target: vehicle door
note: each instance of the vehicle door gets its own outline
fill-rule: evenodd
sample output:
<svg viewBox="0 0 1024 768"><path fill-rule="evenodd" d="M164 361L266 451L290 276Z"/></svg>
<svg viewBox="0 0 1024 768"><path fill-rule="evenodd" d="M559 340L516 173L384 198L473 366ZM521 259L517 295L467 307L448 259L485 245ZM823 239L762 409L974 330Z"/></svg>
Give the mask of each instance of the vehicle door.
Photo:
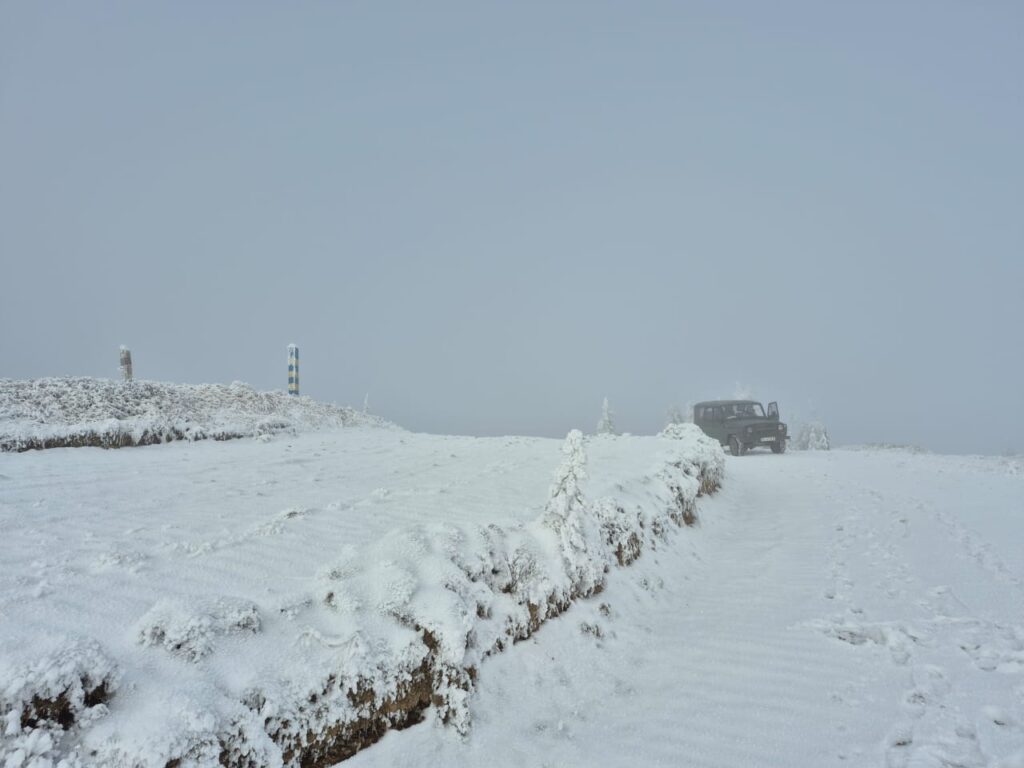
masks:
<svg viewBox="0 0 1024 768"><path fill-rule="evenodd" d="M721 406L715 406L710 409L709 430L708 435L722 442L726 440L725 409Z"/></svg>

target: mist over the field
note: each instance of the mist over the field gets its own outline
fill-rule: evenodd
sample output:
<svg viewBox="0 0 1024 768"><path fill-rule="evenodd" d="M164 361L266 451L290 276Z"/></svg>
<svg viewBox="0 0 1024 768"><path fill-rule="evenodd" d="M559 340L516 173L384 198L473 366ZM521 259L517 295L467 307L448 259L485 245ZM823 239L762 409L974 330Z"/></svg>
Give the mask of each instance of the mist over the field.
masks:
<svg viewBox="0 0 1024 768"><path fill-rule="evenodd" d="M258 388L285 388L287 343L302 349L302 392L316 398L361 406L412 429L444 433L564 435L571 426L593 431L607 395L619 429L639 433L659 430L670 407L747 390L758 399L780 401L783 418L822 418L836 443L913 443L944 452L1024 451L1024 410L1014 401L1024 370L1019 333L1024 324L1024 149L1022 9L1020 5L751 3L728 6L709 3L420 4L227 5L11 4L0 5L0 377L117 376L118 344L132 347L136 378L186 382L247 382Z"/></svg>

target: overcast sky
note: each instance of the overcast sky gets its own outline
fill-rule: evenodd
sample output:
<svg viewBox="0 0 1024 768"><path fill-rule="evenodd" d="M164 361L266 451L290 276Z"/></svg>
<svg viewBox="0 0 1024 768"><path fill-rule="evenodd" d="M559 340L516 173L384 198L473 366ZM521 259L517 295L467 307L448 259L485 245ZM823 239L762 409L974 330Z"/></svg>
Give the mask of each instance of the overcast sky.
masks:
<svg viewBox="0 0 1024 768"><path fill-rule="evenodd" d="M763 400L779 399L784 418L818 412L839 442L889 441L959 452L1024 451L1024 4L1017 2L625 2L43 3L0 1L0 377L117 376L118 344L132 347L137 378L187 382L243 380L259 388L286 388L286 344L301 346L303 393L329 401L362 405L416 431L561 435L574 426L593 431L607 394L621 429L641 433L660 429L668 406L733 394L739 384Z"/></svg>

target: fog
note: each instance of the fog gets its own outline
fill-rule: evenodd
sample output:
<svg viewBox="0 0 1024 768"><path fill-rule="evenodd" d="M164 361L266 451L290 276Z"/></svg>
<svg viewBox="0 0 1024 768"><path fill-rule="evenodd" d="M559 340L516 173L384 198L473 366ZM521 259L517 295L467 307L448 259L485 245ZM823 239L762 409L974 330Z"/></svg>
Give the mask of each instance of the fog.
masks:
<svg viewBox="0 0 1024 768"><path fill-rule="evenodd" d="M783 419L816 415L827 423L835 443L905 442L944 452L1024 451L1022 323L1024 316L1024 6L1018 3L308 3L124 3L0 3L0 377L117 376L119 344L132 347L136 377L180 382L245 381L258 388L286 388L286 344L302 349L302 394L370 409L411 429L451 433L563 435L571 426L593 431L607 395L621 430L646 434L662 427L668 407L743 392L780 403Z"/></svg>

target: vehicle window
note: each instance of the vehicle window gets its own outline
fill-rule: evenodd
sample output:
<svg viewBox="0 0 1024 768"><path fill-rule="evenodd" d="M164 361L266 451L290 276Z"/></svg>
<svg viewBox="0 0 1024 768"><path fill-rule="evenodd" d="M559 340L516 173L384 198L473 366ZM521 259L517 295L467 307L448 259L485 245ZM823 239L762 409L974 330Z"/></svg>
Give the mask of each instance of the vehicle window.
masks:
<svg viewBox="0 0 1024 768"><path fill-rule="evenodd" d="M743 418L764 417L764 412L760 403L738 403L725 406L725 418Z"/></svg>

